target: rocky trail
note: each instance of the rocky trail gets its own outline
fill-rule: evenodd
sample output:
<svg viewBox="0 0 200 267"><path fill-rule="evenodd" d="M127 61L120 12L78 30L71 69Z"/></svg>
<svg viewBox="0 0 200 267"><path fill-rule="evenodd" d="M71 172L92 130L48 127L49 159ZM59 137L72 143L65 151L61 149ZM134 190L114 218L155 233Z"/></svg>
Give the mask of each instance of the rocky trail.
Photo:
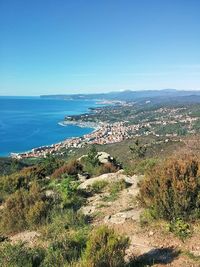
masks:
<svg viewBox="0 0 200 267"><path fill-rule="evenodd" d="M106 174L93 178L87 180L80 185L80 188L85 189L89 188L94 183L98 181L106 181L111 184L123 179L129 186L118 193L117 198L109 202L108 193L106 190L95 194L88 198L87 203L81 210L84 214L93 217L92 224L97 225L106 224L115 229L118 233L126 235L130 238L130 245L126 252L126 256L127 262L136 257L138 260L138 264L132 266L151 266L196 267L200 267L200 236L195 236L188 240L184 243L167 231L163 231L162 226L154 224L150 227L141 227L140 218L143 211L139 205L137 200L137 196L139 192L138 182L144 177L140 176L128 176L123 173L123 171L115 173ZM191 243L196 245L192 248Z"/></svg>
<svg viewBox="0 0 200 267"><path fill-rule="evenodd" d="M130 240L130 245L126 252L126 261L130 263L133 258L137 262L129 266L141 266L145 267L150 266L193 267L200 267L200 232L198 232L186 241L184 243L163 227L162 222L157 222L153 223L149 226L142 227L140 218L143 211L138 202L137 197L139 190L138 182L144 177L142 176L128 176L121 170L117 172L105 174L93 178L87 179L80 184L79 189L90 191L93 184L99 182L106 181L107 186L99 192L91 194L88 198L86 204L82 207L80 211L89 217L91 222L95 226L105 224L115 229L120 234L128 236ZM13 243L20 241L25 242L32 246L36 244L39 237L40 233L32 231L26 231L15 235L10 238ZM128 185L127 187L118 192L113 197L108 189L112 189L116 183L123 180Z"/></svg>

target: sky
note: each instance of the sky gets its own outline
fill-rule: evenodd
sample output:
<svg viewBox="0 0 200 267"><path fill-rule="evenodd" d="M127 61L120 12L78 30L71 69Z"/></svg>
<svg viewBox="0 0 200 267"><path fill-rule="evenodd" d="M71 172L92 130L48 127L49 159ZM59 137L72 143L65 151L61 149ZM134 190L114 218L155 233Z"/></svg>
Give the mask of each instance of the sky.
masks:
<svg viewBox="0 0 200 267"><path fill-rule="evenodd" d="M200 90L200 0L194 0L53 0L0 0L0 95L28 95L88 93L127 90L161 89L168 88Z"/></svg>

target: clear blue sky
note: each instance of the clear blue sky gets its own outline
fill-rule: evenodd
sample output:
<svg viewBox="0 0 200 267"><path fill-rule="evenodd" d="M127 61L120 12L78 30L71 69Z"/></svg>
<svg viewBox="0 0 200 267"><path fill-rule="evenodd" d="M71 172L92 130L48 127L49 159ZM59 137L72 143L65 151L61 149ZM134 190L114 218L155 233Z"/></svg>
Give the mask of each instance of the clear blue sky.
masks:
<svg viewBox="0 0 200 267"><path fill-rule="evenodd" d="M102 92L127 89L133 90L171 88L184 89L200 89L200 0L0 0L0 95L32 95L65 93Z"/></svg>

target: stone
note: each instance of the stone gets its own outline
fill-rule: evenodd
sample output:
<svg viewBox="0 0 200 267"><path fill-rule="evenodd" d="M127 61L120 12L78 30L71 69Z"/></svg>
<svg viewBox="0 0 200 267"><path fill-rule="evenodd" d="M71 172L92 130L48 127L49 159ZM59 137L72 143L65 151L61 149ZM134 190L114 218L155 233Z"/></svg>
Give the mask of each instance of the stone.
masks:
<svg viewBox="0 0 200 267"><path fill-rule="evenodd" d="M87 181L85 180L87 179L85 175L81 174L78 174L78 178L80 181L81 182Z"/></svg>
<svg viewBox="0 0 200 267"><path fill-rule="evenodd" d="M53 198L57 195L56 194L53 190L46 190L45 193L46 198L47 197Z"/></svg>
<svg viewBox="0 0 200 267"><path fill-rule="evenodd" d="M123 224L126 220L130 220L130 219L135 221L139 221L140 217L140 210L136 211L138 210L127 210L129 211L119 212L111 216L112 215L108 216L107 215L104 219L105 224L106 223L119 224Z"/></svg>
<svg viewBox="0 0 200 267"><path fill-rule="evenodd" d="M154 235L154 232L153 231L149 231L149 234L147 235L152 236Z"/></svg>
<svg viewBox="0 0 200 267"><path fill-rule="evenodd" d="M94 206L84 206L79 210L85 215L90 215L96 211L96 207Z"/></svg>
<svg viewBox="0 0 200 267"><path fill-rule="evenodd" d="M105 164L109 162L112 162L113 160L114 159L110 156L111 155L105 152L98 152L97 154L97 158L98 158L100 163Z"/></svg>
<svg viewBox="0 0 200 267"><path fill-rule="evenodd" d="M86 180L78 186L78 189L89 189L89 186L90 188L92 184L98 181L105 181L109 183L116 182L121 180L125 180L126 179L126 175L125 175L120 172L116 172L114 173L109 173L103 174L99 176Z"/></svg>
<svg viewBox="0 0 200 267"><path fill-rule="evenodd" d="M22 232L10 237L10 239L12 243L16 243L20 241L23 242L30 244L34 243L36 239L40 236L40 233L39 233L35 231L27 231L29 230Z"/></svg>

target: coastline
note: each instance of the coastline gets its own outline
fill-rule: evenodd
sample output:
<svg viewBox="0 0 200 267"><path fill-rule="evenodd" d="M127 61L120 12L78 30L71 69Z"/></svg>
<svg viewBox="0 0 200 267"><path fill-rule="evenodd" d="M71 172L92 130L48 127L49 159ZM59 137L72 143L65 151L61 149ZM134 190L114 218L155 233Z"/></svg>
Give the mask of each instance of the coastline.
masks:
<svg viewBox="0 0 200 267"><path fill-rule="evenodd" d="M80 121L82 120L76 121L67 120L67 118L70 118L78 116L85 116L89 113L81 113L78 115L66 116L64 120L57 123L61 126L65 127L71 125L76 126L82 128L90 128L91 132L82 136L78 137L72 137L74 136L65 139L59 142L56 142L52 144L48 145L44 145L33 148L22 152L12 152L7 156L9 157L17 159L28 158L40 157L44 157L48 154L54 154L58 152L64 148L76 148L81 147L80 143L84 141L86 137L88 139L90 135L92 135L101 128L101 122L98 123L94 122ZM100 108L98 107L89 107L88 109L90 115L96 108ZM100 104L97 101L96 104Z"/></svg>
<svg viewBox="0 0 200 267"><path fill-rule="evenodd" d="M49 154L60 155L64 154L64 149L79 148L83 147L88 144L103 144L119 142L130 137L124 128L124 122L117 122L112 124L107 122L97 121L99 122L91 121L87 121L88 117L96 111L103 107L105 107L116 103L110 102L104 102L99 105L104 104L103 106L99 107L97 106L88 108L89 112L88 113L84 113L77 115L65 116L64 120L57 123L61 126L65 127L71 125L76 126L82 128L90 128L92 131L79 137L70 137L59 142L54 143L49 145L45 145L33 148L30 150L24 152L14 153L10 153L10 157L17 159L28 158L46 157L48 153Z"/></svg>
<svg viewBox="0 0 200 267"><path fill-rule="evenodd" d="M76 126L82 128L90 128L96 130L99 128L98 124L94 122L89 122L77 121L73 121L65 120L57 123L59 124L59 125L64 127L70 125Z"/></svg>
<svg viewBox="0 0 200 267"><path fill-rule="evenodd" d="M79 137L92 132L96 129L96 125L75 125L69 124L68 127L62 127L57 123L64 121L66 116L76 116L84 114L90 114L93 108L98 108L99 104L95 101L80 101L78 100L68 101L53 99L42 99L39 97L19 97L17 98L14 97L10 98L1 99L1 106L0 111L1 115L0 126L1 130L0 135L0 157L10 157L11 153L22 154L26 152L30 152L33 148L44 147L50 147L54 144L60 143L70 138Z"/></svg>

